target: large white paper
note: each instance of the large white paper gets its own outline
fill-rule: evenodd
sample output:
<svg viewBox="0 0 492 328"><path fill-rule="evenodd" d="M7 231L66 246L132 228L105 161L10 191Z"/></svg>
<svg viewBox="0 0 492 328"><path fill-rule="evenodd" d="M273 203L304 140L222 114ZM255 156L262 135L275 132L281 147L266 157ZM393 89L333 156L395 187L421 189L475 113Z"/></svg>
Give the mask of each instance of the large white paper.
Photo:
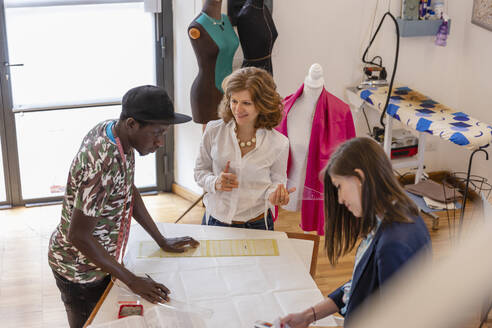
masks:
<svg viewBox="0 0 492 328"><path fill-rule="evenodd" d="M143 317L141 316L132 316L124 318L121 319L108 322L99 324L93 324L88 326L88 328L147 328L147 326Z"/></svg>
<svg viewBox="0 0 492 328"><path fill-rule="evenodd" d="M195 301L205 299L221 298L229 295L229 291L225 282L218 268L208 268L198 270L179 272L188 300Z"/></svg>
<svg viewBox="0 0 492 328"><path fill-rule="evenodd" d="M257 293L259 294L269 290L270 287L260 267L256 265L238 265L234 266L221 267L220 272L228 289L229 295L244 295Z"/></svg>
<svg viewBox="0 0 492 328"><path fill-rule="evenodd" d="M149 273L154 280L162 283L171 290L171 299L185 305L184 309L202 308L211 310L211 317L200 316L200 311L195 311L204 322L204 327L228 327L251 328L256 320L272 321L276 318L292 312L298 312L323 300L321 293L285 233L279 232L206 226L165 224L159 223L158 228L167 237L190 235L198 239L277 239L279 256L271 256L201 257L144 259L137 258L138 254L132 247L126 254L125 261L127 268L141 276ZM107 299L96 316L94 322L113 320L118 296L118 285L109 292ZM142 241L150 241L151 237L138 226L133 226L128 245L137 245ZM331 317L320 322L325 326L337 326ZM156 306L142 300L145 311Z"/></svg>
<svg viewBox="0 0 492 328"><path fill-rule="evenodd" d="M282 310L272 293L265 293L263 294L256 294L233 297L233 302L239 310L240 322L242 324L237 326L246 327L254 327L254 322L260 319L265 321L272 322L278 317Z"/></svg>
<svg viewBox="0 0 492 328"><path fill-rule="evenodd" d="M319 302L321 302L324 298L318 288L313 289L283 291L275 292L274 296L281 308L283 313L291 313L300 312ZM315 326L335 326L339 325L335 321L333 315L325 318L321 319L316 322Z"/></svg>
<svg viewBox="0 0 492 328"><path fill-rule="evenodd" d="M124 318L100 324L94 324L89 326L88 328L188 328L192 327L201 328L206 328L205 324L199 316L193 313L173 310L161 307L154 307L144 312L144 316L131 316Z"/></svg>
<svg viewBox="0 0 492 328"><path fill-rule="evenodd" d="M187 297L182 283L181 278L178 272L164 272L162 273L152 273L151 276L154 280L159 282L163 284L169 288L172 293L168 295L173 299L181 301L186 301Z"/></svg>
<svg viewBox="0 0 492 328"><path fill-rule="evenodd" d="M146 323L148 328L187 328L191 327L196 328L206 328L204 321L197 315L193 313L173 310L160 307L154 307L146 313L144 315Z"/></svg>
<svg viewBox="0 0 492 328"><path fill-rule="evenodd" d="M213 299L200 301L196 303L197 305L208 308L213 309L214 312L211 318L207 319L206 322L207 327L240 327L241 325L235 323L239 323L240 321L238 310L233 302L231 302L230 298L223 298L221 299Z"/></svg>

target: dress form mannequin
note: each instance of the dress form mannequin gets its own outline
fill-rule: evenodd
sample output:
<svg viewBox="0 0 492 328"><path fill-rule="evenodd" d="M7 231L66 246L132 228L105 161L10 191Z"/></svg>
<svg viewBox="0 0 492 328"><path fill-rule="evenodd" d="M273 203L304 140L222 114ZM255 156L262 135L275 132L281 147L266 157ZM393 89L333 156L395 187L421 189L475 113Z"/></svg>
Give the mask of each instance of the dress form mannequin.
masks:
<svg viewBox="0 0 492 328"><path fill-rule="evenodd" d="M296 187L297 191L291 195L290 202L284 208L290 211L299 211L301 208L304 185L306 173L307 158L310 140L307 136L311 136L311 131L314 114L318 100L324 85L323 70L319 64L315 63L310 68L309 72L304 81L304 87L302 95L298 98L288 114L287 127L289 138L291 154L291 165L288 174L288 179L287 188Z"/></svg>
<svg viewBox="0 0 492 328"><path fill-rule="evenodd" d="M224 78L232 72L232 61L239 44L239 40L230 23L227 15L221 14L222 0L206 0L201 12L191 23L188 28L188 34L198 62L199 72L192 85L190 95L192 114L194 122L205 124L212 120L218 119L217 109L222 97L223 93L221 85Z"/></svg>
<svg viewBox="0 0 492 328"><path fill-rule="evenodd" d="M242 8L246 1L247 0L228 0L227 7L228 16L232 25L235 26L237 25L237 17ZM264 0L265 7L266 6L269 10L272 15L273 13L273 0Z"/></svg>
<svg viewBox="0 0 492 328"><path fill-rule="evenodd" d="M237 20L237 28L244 56L242 67L252 66L262 68L273 74L271 56L274 43L278 35L270 10L264 5L264 0L247 0L238 15Z"/></svg>

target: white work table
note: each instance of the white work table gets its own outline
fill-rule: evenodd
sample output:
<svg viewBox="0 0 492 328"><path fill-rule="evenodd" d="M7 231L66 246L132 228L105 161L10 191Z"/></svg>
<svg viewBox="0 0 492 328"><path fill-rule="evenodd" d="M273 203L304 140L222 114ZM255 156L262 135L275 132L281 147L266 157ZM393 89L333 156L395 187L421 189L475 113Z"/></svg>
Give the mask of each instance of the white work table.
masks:
<svg viewBox="0 0 492 328"><path fill-rule="evenodd" d="M153 240L138 224L132 226L128 248L125 258L126 265L132 272L142 276L149 274L152 278L168 287L171 291L170 297L179 301L178 308L185 303L212 310L214 315L207 318L203 317L206 327L237 327L252 328L256 320L271 321L288 313L301 311L323 300L323 296L310 275L305 263L309 263L311 255L301 251L302 247L293 247L294 243L282 232L194 225L159 223L158 227L165 237L191 236L198 240L255 239L277 239L279 256L194 257L150 258L137 258L140 242ZM118 301L134 300L139 299L144 306L144 312L152 307L157 306L130 294L121 282L117 282L102 299L100 307L94 310L92 324L107 322L117 319ZM331 316L317 322L316 326L338 326L334 318ZM309 261L304 260L300 257L309 257Z"/></svg>

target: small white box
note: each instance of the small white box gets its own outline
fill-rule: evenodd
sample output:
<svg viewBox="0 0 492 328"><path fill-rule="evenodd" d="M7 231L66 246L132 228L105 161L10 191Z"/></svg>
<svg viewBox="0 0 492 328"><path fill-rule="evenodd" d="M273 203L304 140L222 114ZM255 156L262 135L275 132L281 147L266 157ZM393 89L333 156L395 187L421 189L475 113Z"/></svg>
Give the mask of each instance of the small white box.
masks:
<svg viewBox="0 0 492 328"><path fill-rule="evenodd" d="M410 131L403 129L396 129L392 131L392 148L396 148L410 146L417 146L418 144L418 138L413 135Z"/></svg>

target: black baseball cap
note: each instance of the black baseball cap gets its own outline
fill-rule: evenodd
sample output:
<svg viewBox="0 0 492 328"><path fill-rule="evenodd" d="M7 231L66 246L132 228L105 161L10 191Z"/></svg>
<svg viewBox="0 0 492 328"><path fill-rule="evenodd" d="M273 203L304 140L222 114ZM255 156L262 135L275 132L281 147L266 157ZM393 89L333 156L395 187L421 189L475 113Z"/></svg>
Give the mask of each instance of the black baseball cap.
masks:
<svg viewBox="0 0 492 328"><path fill-rule="evenodd" d="M173 104L167 93L163 88L151 85L145 85L133 88L126 92L122 99L122 114L132 118L146 122L166 124L178 124L187 122L191 120L190 116L183 114L175 113Z"/></svg>

